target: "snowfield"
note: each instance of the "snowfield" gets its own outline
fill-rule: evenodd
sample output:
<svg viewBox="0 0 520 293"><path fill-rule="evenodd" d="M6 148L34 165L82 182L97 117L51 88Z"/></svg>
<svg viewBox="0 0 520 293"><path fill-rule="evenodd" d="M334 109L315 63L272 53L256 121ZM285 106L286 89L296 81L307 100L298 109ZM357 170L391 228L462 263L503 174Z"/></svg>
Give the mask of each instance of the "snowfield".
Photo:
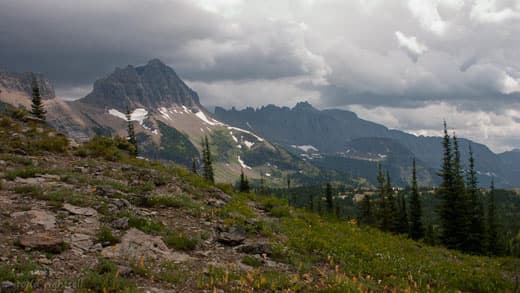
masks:
<svg viewBox="0 0 520 293"><path fill-rule="evenodd" d="M241 160L240 156L238 156L238 161L242 168L248 169L252 169L252 168L248 166Z"/></svg>
<svg viewBox="0 0 520 293"><path fill-rule="evenodd" d="M292 145L293 148L296 148L301 150L305 152L313 151L318 152L319 150L315 147L311 145L303 145L299 146L295 145Z"/></svg>

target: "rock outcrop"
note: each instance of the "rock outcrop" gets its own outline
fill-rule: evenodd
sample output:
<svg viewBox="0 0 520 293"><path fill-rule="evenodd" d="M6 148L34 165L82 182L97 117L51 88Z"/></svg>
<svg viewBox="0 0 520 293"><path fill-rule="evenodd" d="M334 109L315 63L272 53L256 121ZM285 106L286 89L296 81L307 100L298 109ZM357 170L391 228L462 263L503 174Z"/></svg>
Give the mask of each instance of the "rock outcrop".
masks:
<svg viewBox="0 0 520 293"><path fill-rule="evenodd" d="M135 67L130 65L123 69L117 68L111 75L95 82L93 91L80 101L87 104L114 108L124 112L127 106L132 108L139 107L150 109L155 109L161 106L169 107L173 105L200 106L197 93L189 88L178 76L172 68L167 66L158 59L149 61L147 65Z"/></svg>

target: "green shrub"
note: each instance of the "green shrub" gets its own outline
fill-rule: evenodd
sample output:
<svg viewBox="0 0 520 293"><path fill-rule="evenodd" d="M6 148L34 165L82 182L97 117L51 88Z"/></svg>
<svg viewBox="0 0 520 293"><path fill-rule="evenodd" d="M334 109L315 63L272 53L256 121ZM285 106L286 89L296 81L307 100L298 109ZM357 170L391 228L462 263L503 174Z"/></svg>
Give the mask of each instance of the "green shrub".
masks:
<svg viewBox="0 0 520 293"><path fill-rule="evenodd" d="M199 208L200 206L192 200L189 196L185 195L175 195L177 196L169 195L154 195L145 199L145 206L152 207L158 206L162 206L178 208Z"/></svg>
<svg viewBox="0 0 520 293"><path fill-rule="evenodd" d="M182 250L186 251L193 250L195 249L199 241L195 238L191 238L186 235L182 233L171 232L169 233L164 238L164 242L170 247L178 250Z"/></svg>
<svg viewBox="0 0 520 293"><path fill-rule="evenodd" d="M42 196L43 195L43 191L41 187L36 185L19 185L21 186L17 186L13 187L13 191L16 193L24 195L28 195L32 197L38 198Z"/></svg>
<svg viewBox="0 0 520 293"><path fill-rule="evenodd" d="M135 284L129 280L119 276L117 265L110 261L105 259L100 259L98 266L93 270L88 271L80 281L79 284L82 289L86 289L90 292L131 292L135 291Z"/></svg>
<svg viewBox="0 0 520 293"><path fill-rule="evenodd" d="M33 142L33 147L37 150L41 150L53 152L58 152L60 153L66 151L67 148L69 144L69 141L67 137L63 135L56 135L56 136L49 137L51 136L45 136Z"/></svg>
<svg viewBox="0 0 520 293"><path fill-rule="evenodd" d="M36 276L32 273L37 269L37 265L35 263L28 261L20 261L14 264L0 263L0 282L7 281L14 282L12 283L31 285L32 281L36 280Z"/></svg>
<svg viewBox="0 0 520 293"><path fill-rule="evenodd" d="M289 207L285 206L280 206L276 207L273 207L270 212L272 216L281 218L282 217L287 217L291 216Z"/></svg>
<svg viewBox="0 0 520 293"><path fill-rule="evenodd" d="M105 243L109 245L113 245L121 242L120 238L113 235L112 230L105 226L99 229L96 235L97 241L105 245Z"/></svg>
<svg viewBox="0 0 520 293"><path fill-rule="evenodd" d="M107 160L112 161L120 161L123 157L128 156L129 152L132 147L129 142L122 138L118 137L113 138L102 136L96 136L84 144L76 151L76 155L84 157L90 156L93 157L101 157Z"/></svg>
<svg viewBox="0 0 520 293"><path fill-rule="evenodd" d="M13 180L17 177L24 178L30 178L35 177L36 174L41 174L45 173L45 171L41 169L32 167L24 167L26 168L21 168L12 170L7 172L5 176L7 180Z"/></svg>
<svg viewBox="0 0 520 293"><path fill-rule="evenodd" d="M253 267L258 267L262 265L262 261L259 259L255 257L251 256L245 256L241 261L242 263Z"/></svg>

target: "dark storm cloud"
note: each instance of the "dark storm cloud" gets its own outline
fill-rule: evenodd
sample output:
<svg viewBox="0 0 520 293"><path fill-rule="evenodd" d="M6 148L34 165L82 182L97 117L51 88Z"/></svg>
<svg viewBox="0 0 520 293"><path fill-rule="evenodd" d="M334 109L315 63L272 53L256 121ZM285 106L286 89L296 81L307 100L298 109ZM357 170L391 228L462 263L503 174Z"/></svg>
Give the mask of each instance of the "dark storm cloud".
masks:
<svg viewBox="0 0 520 293"><path fill-rule="evenodd" d="M207 38L221 34L216 17L197 8L180 1L50 1L7 0L0 3L0 66L9 70L24 71L32 70L44 72L59 85L75 85L92 82L96 78L113 70L115 66L143 63L156 56L175 59L175 53L184 43L197 38ZM197 18L204 21L192 21Z"/></svg>
<svg viewBox="0 0 520 293"><path fill-rule="evenodd" d="M91 84L94 80L112 71L116 66L121 67L131 64L138 65L157 57L170 64L185 78L205 81L266 78L273 79L310 73L316 65L314 57L301 49L297 44L299 31L294 29L294 24L272 21L260 26L251 25L245 28L228 21L221 16L204 10L189 1L130 0L98 1L64 1L46 0L40 1L8 0L0 2L0 68L15 71L34 71L43 72L60 87L71 87Z"/></svg>
<svg viewBox="0 0 520 293"><path fill-rule="evenodd" d="M491 124L498 127L473 126L471 134L493 132L504 136L495 140L510 148L517 143L507 137L518 136L520 100L520 28L520 5L518 1L484 0L406 0L396 1L374 0L309 0L293 1L271 0L83 0L2 0L0 4L0 68L15 71L37 71L45 74L56 84L58 96L79 98L89 91L94 81L120 67L143 64L153 58L159 58L170 65L200 93L202 102L207 105L245 106L272 103L291 106L298 100L309 100L318 107L348 107L355 105L369 117L380 122L412 130L427 131L413 126L413 111L422 113L421 117L436 125L432 105L446 103L453 109L466 113L488 113L480 118L483 125ZM408 114L399 116L388 114L391 109ZM506 114L506 121L495 122Z"/></svg>

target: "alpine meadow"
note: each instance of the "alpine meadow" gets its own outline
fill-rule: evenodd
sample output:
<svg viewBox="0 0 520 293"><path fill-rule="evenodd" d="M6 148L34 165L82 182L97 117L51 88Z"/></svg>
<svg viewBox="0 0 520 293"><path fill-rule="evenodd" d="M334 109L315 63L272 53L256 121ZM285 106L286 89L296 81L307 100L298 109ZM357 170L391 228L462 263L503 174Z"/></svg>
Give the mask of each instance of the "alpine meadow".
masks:
<svg viewBox="0 0 520 293"><path fill-rule="evenodd" d="M2 0L0 8L0 292L288 292L520 292L520 6L519 0L374 0L352 1L330 0L108 0L102 1Z"/></svg>

